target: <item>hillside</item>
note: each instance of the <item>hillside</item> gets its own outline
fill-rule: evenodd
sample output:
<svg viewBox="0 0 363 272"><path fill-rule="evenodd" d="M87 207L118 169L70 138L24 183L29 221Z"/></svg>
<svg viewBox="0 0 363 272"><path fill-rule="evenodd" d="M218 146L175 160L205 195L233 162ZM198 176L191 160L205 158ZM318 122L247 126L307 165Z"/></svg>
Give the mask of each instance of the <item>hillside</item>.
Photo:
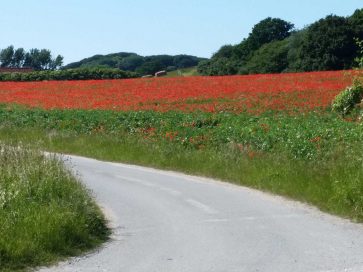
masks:
<svg viewBox="0 0 363 272"><path fill-rule="evenodd" d="M120 52L106 55L96 55L64 66L64 69L76 68L95 67L118 68L122 70L136 72L142 75L153 74L158 71L163 70L174 71L180 69L197 66L199 62L205 59L189 55L177 55L175 56L167 55L141 56L135 53Z"/></svg>

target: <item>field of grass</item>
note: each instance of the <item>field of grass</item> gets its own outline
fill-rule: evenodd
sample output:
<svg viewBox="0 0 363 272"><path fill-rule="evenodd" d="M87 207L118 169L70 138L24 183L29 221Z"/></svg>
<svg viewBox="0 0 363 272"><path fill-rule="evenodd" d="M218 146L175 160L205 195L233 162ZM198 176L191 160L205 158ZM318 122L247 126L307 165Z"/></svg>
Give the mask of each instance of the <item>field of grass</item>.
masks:
<svg viewBox="0 0 363 272"><path fill-rule="evenodd" d="M191 113L175 112L160 113L152 111L131 112L71 110L44 110L13 108L7 106L0 109L0 140L10 143L36 143L46 150L76 154L106 160L132 163L182 171L188 173L213 177L275 193L312 204L323 210L362 222L363 216L363 123L348 121L329 111L321 111L291 115L282 113L268 112L258 116L250 114L216 113L195 112Z"/></svg>
<svg viewBox="0 0 363 272"><path fill-rule="evenodd" d="M0 271L19 271L29 267L33 267L52 263L65 257L77 255L98 245L105 241L108 236L108 231L104 217L87 191L68 169L67 170L60 159L53 156L47 157L38 151L34 150L34 144L30 150L23 146L10 146L0 142Z"/></svg>
<svg viewBox="0 0 363 272"><path fill-rule="evenodd" d="M166 77L183 77L194 76L198 76L200 75L197 70L197 67L188 67L190 68L185 68L176 70L174 71L168 72Z"/></svg>

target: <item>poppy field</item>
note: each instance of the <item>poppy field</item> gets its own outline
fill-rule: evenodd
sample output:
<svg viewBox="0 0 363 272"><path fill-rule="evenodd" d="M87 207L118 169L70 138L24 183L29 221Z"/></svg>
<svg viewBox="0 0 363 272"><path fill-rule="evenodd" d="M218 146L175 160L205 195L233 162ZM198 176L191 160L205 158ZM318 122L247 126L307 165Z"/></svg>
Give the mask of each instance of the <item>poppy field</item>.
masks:
<svg viewBox="0 0 363 272"><path fill-rule="evenodd" d="M363 122L359 119L348 116L343 117L331 111L331 105L334 97L350 85L362 73L357 71L338 71L269 75L206 77L76 81L20 82L0 82L0 140L12 144L22 143L32 146L36 145L45 150L75 154L106 160L138 164L208 176L272 192L310 203L324 210L360 221L363 221Z"/></svg>
<svg viewBox="0 0 363 272"><path fill-rule="evenodd" d="M295 112L305 112L320 108L325 108L330 105L334 97L346 87L352 84L353 77L359 73L356 71L336 71L332 72L323 72L235 76L213 77L194 77L143 79L108 80L66 81L25 82L0 82L0 103L13 103L48 109L91 109L127 111L143 110L150 110L163 112L173 110L191 112L199 110L209 112L242 112L259 113L271 110Z"/></svg>

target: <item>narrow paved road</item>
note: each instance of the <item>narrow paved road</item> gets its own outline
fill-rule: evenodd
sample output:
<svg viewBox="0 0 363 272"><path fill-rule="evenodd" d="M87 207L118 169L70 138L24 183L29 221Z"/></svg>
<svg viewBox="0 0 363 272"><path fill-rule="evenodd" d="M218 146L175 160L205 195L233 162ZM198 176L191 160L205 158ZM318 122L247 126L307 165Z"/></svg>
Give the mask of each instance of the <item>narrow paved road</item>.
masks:
<svg viewBox="0 0 363 272"><path fill-rule="evenodd" d="M72 156L71 161L85 183L93 192L112 222L114 230L113 239L98 251L81 258L75 258L54 268L39 270L44 272L66 271L159 272L276 272L363 272L363 226L351 223L322 213L306 206L245 188L197 177L133 166L104 162Z"/></svg>

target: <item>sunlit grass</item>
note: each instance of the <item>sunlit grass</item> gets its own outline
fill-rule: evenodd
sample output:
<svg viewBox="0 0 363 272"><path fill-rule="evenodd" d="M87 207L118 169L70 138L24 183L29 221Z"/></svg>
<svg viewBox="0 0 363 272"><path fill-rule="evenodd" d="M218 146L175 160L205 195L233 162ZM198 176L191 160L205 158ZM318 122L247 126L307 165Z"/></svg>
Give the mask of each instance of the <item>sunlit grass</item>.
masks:
<svg viewBox="0 0 363 272"><path fill-rule="evenodd" d="M67 169L59 158L52 156L47 156L34 149L27 149L23 146L10 146L0 142L0 271L14 271L51 263L64 257L76 255L101 243L107 239L108 232L105 220L99 209L91 198L88 192L74 176L72 172Z"/></svg>

